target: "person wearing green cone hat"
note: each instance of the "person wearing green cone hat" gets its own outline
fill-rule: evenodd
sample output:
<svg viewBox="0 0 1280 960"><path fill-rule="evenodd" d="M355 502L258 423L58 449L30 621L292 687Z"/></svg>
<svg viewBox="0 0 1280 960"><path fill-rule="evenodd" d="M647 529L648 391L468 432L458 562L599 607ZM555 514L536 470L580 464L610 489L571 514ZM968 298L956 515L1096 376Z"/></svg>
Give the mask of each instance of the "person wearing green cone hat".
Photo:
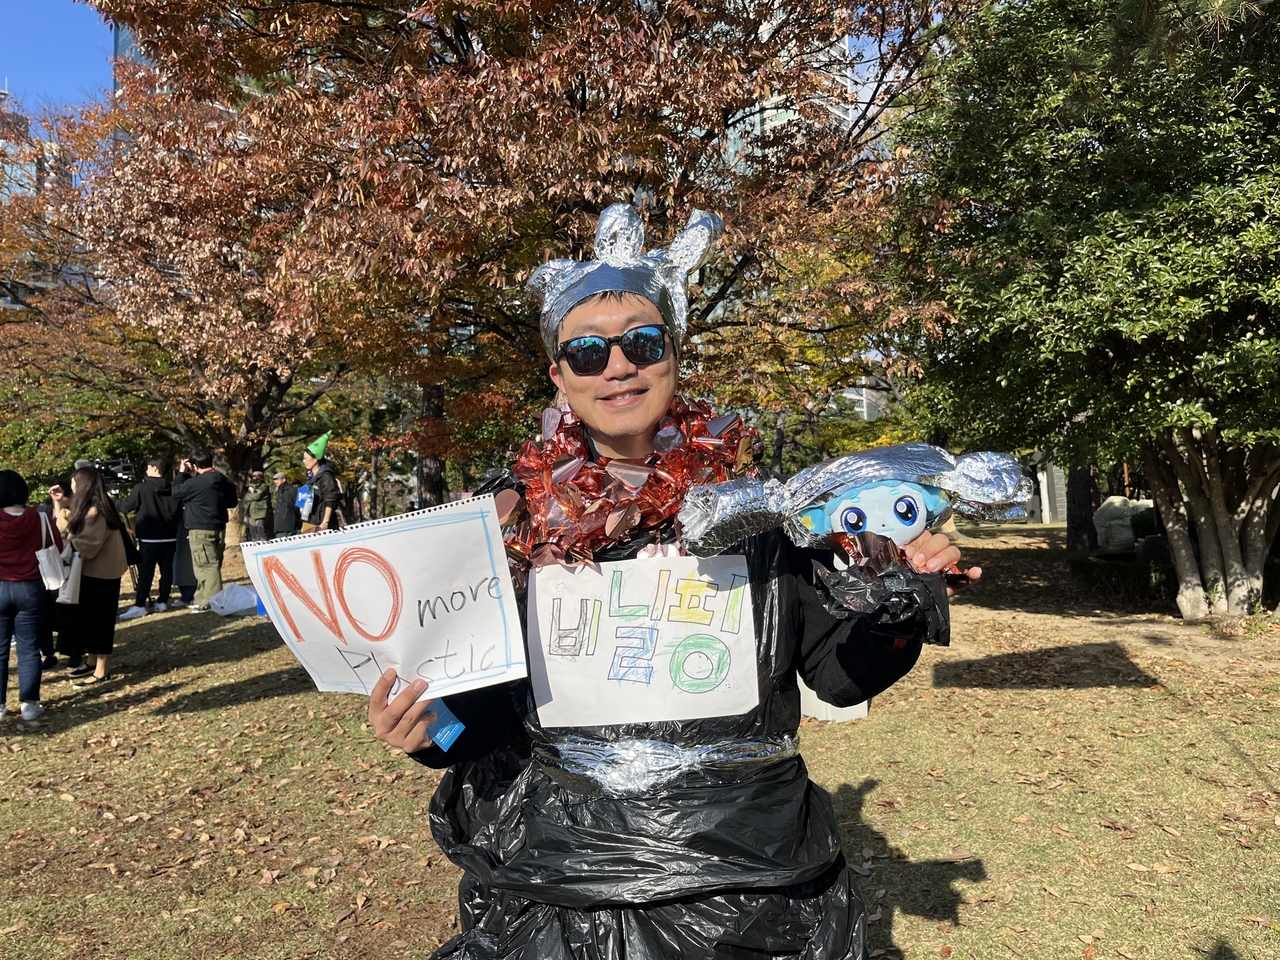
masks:
<svg viewBox="0 0 1280 960"><path fill-rule="evenodd" d="M336 472L325 456L332 431L330 430L307 446L303 454L303 460L314 494L311 516L318 529L339 529L343 526L341 508L342 490Z"/></svg>

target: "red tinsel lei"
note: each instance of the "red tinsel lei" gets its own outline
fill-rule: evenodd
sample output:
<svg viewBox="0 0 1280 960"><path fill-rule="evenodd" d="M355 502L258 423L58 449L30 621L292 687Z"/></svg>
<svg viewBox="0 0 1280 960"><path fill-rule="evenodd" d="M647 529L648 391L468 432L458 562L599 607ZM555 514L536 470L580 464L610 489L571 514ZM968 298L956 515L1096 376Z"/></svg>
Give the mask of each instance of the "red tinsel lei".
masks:
<svg viewBox="0 0 1280 960"><path fill-rule="evenodd" d="M758 435L735 414L716 417L707 403L676 397L659 425L654 454L643 460L591 459L584 426L571 411L549 408L543 412L541 445L531 440L523 445L512 472L525 488L523 499L508 490L497 499L507 548L512 565L530 566L587 561L602 547L655 529L677 514L690 486L727 481L750 470L763 450Z"/></svg>

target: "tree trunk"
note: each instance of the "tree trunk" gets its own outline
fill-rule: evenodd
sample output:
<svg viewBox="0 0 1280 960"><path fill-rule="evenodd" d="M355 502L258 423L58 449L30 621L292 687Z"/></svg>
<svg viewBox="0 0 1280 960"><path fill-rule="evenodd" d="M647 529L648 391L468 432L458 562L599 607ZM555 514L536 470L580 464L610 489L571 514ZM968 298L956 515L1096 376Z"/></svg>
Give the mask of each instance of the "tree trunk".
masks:
<svg viewBox="0 0 1280 960"><path fill-rule="evenodd" d="M262 467L262 443L254 444L231 441L214 451L214 467L235 484L238 500L228 519L225 544L229 547L238 545L243 539L245 518L243 496L253 469Z"/></svg>
<svg viewBox="0 0 1280 960"><path fill-rule="evenodd" d="M1152 445L1144 444L1142 452L1146 477L1151 489L1158 513L1164 525L1179 582L1179 587L1176 602L1183 619L1192 622L1203 620L1209 615L1209 607L1201 579L1201 572L1189 531L1188 520L1176 475L1168 464L1163 462Z"/></svg>
<svg viewBox="0 0 1280 960"><path fill-rule="evenodd" d="M1205 480L1215 524L1218 529L1226 576L1227 612L1236 615L1249 615L1256 598L1251 596L1248 573L1245 567L1239 532L1234 512L1228 509L1226 493L1229 484L1224 481L1220 464L1219 441L1216 432L1211 431L1196 438L1202 442L1204 452L1202 460Z"/></svg>
<svg viewBox="0 0 1280 960"><path fill-rule="evenodd" d="M1199 564L1202 583L1212 613L1223 614L1227 612L1227 606L1223 560L1217 528L1209 501L1201 482L1202 473L1193 462L1199 455L1196 448L1189 448L1185 458L1173 438L1162 438L1161 451L1165 462L1171 464L1185 494L1189 512L1195 526L1199 550Z"/></svg>
<svg viewBox="0 0 1280 960"><path fill-rule="evenodd" d="M769 471L770 476L775 479L783 480L783 453L785 442L785 433L786 413L780 410L776 416L772 454Z"/></svg>
<svg viewBox="0 0 1280 960"><path fill-rule="evenodd" d="M1073 467L1067 474L1067 545L1070 550L1085 552L1095 551L1098 546L1097 533L1093 523L1090 470L1086 467Z"/></svg>
<svg viewBox="0 0 1280 960"><path fill-rule="evenodd" d="M380 451L375 448L371 453L370 481L369 512L370 519L379 519L379 455Z"/></svg>
<svg viewBox="0 0 1280 960"><path fill-rule="evenodd" d="M419 453L416 471L417 500L419 508L441 504L446 501L448 492L445 474L445 461L434 454ZM421 418L425 424L433 420L443 420L444 412L443 406L444 392L443 384L422 384L422 395ZM433 434L437 431L425 431Z"/></svg>

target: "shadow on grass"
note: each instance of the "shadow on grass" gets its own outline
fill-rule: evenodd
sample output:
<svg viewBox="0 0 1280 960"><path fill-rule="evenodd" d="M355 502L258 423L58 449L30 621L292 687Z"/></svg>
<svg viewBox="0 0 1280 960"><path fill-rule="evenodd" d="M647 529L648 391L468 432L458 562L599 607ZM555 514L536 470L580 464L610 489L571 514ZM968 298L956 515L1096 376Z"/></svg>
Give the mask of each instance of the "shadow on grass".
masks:
<svg viewBox="0 0 1280 960"><path fill-rule="evenodd" d="M230 672L235 664L283 644L270 622L256 617L224 619L213 614L174 613L147 617L117 626L113 653L109 662L112 680L86 689L69 684L62 669L46 672L42 678L42 699L48 708L35 732L57 733L83 725L93 725L109 715L153 705L153 712L168 713L205 710L295 693L312 687L301 667L221 683L207 690L190 690L191 686Z"/></svg>
<svg viewBox="0 0 1280 960"><path fill-rule="evenodd" d="M995 655L969 660L939 662L934 665L932 685L936 688L973 688L1072 689L1125 686L1150 687L1160 682L1132 661L1121 645L1115 642L1097 642Z"/></svg>
<svg viewBox="0 0 1280 960"><path fill-rule="evenodd" d="M315 690L315 686L301 666L274 671L248 679L219 685L195 691L170 699L155 711L159 714L185 713L219 709L247 704L265 699L291 695Z"/></svg>
<svg viewBox="0 0 1280 960"><path fill-rule="evenodd" d="M1231 945L1224 941L1218 940L1205 952L1205 956L1210 960L1241 960L1240 956Z"/></svg>
<svg viewBox="0 0 1280 960"><path fill-rule="evenodd" d="M886 836L864 822L863 810L867 797L879 784L878 780L868 779L856 786L842 783L831 798L842 826L851 865L861 863L863 850L871 850L872 876L858 881L865 900L872 887L885 889L885 896L879 900L866 900L868 912L873 916L879 911L880 919L869 924L868 949L901 952L892 939L895 908L906 914L959 926L959 907L968 895L956 889L955 883L960 880L976 883L988 879L983 861L963 853L954 860L908 860Z"/></svg>

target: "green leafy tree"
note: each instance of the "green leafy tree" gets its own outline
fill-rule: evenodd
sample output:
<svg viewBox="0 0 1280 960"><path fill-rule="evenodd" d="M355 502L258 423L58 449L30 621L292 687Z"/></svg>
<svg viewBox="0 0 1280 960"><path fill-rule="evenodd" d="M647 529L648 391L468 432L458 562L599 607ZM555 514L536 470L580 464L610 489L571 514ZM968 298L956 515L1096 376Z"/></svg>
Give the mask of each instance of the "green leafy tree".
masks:
<svg viewBox="0 0 1280 960"><path fill-rule="evenodd" d="M1077 464L1096 452L1140 451L1147 479L1167 529L1179 576L1178 606L1188 620L1216 612L1247 613L1260 601L1264 561L1280 522L1274 491L1280 478L1280 334L1275 327L1280 285L1280 38L1274 16L1245 7L1232 20L1208 8L1192 11L1159 2L1121 11L1099 0L1019 0L991 6L951 36L953 47L899 138L911 156L904 173L893 269L908 311L916 315L902 337L925 373L914 399L939 428L961 443L1023 447L1034 442Z"/></svg>

